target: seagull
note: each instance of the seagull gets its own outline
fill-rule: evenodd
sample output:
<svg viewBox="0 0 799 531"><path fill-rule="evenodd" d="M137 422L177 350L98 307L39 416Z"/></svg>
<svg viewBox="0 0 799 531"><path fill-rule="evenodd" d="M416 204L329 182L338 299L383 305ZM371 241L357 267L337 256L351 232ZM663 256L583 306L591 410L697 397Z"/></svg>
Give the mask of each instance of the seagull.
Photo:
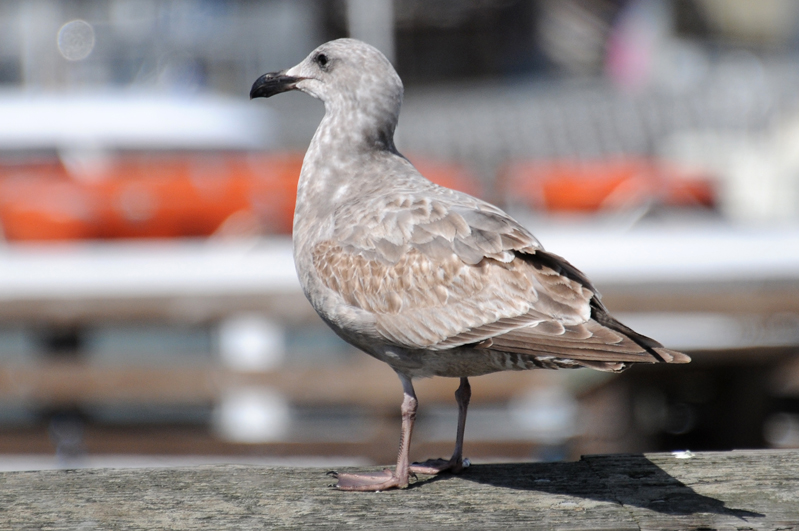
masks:
<svg viewBox="0 0 799 531"><path fill-rule="evenodd" d="M546 251L530 232L500 208L464 193L439 186L424 178L396 148L393 139L403 95L403 85L393 66L379 50L356 39L338 39L321 45L299 64L285 71L263 74L252 86L250 98L268 97L295 89L322 100L326 111L305 155L299 180L293 226L294 261L304 293L320 317L344 340L390 366L398 374L403 389L401 438L396 468L374 473L335 473L338 490L375 491L407 487L412 474L460 473L469 463L463 456L463 435L471 392L468 378L508 370L588 368L619 373L635 363L688 363L690 358L628 328L610 315L593 285L583 273L561 257ZM431 459L421 463L410 463L409 451L418 405L412 379L437 376L461 379L455 395L459 412L455 448L451 459Z"/></svg>

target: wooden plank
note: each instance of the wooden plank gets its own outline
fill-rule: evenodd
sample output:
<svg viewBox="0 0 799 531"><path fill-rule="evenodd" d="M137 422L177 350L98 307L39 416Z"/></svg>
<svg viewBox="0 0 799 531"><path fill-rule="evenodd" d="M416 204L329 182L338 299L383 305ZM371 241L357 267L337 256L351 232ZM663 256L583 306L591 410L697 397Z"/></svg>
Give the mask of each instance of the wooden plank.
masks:
<svg viewBox="0 0 799 531"><path fill-rule="evenodd" d="M667 454L589 456L575 462L474 465L459 476L421 477L408 490L379 493L350 493L334 490L325 469L240 466L233 465L151 469L94 469L0 473L0 516L4 528L65 530L80 529L260 530L265 528L364 529L465 529L600 530L711 529L799 529L799 451L748 451L699 453L686 460Z"/></svg>
<svg viewBox="0 0 799 531"><path fill-rule="evenodd" d="M589 456L585 459L617 501L622 504L637 521L642 522L641 529L696 528L729 529L799 529L799 450L781 451L753 451L699 452L693 457L685 459L676 458L673 454Z"/></svg>
<svg viewBox="0 0 799 531"><path fill-rule="evenodd" d="M389 463L396 458L400 432L400 420L395 418L370 419L368 432L355 434L347 440L331 440L321 433L317 439L254 443L239 443L222 440L209 428L200 426L83 426L82 431L83 438L78 450L85 452L72 456L59 456L73 467L84 463L84 457L124 455L177 456L251 456L255 458L304 457L357 458L366 463ZM0 434L0 454L54 456L56 446L46 426L4 429ZM534 441L483 441L470 438L467 442L468 457L478 461L496 461L499 455L504 460L524 460L535 454L540 445ZM428 441L421 435L415 434L410 456L416 460L451 455L454 445L454 429L451 440Z"/></svg>
<svg viewBox="0 0 799 531"><path fill-rule="evenodd" d="M397 376L387 365L360 352L353 361L345 364L289 365L268 372L237 372L212 364L158 365L125 365L72 362L46 362L27 364L0 364L0 400L55 406L74 406L104 403L138 403L192 405L214 404L226 390L244 386L267 387L282 394L290 402L297 405L342 405L363 406L373 409L397 409L401 400L401 387ZM591 371L536 371L500 372L470 379L473 404L503 403L541 386L568 384L572 390L581 393L612 379L613 375ZM792 359L793 347L772 347L767 348L693 352L691 367L737 363L782 365L774 379L775 392L785 395L799 395L799 361ZM417 379L414 384L421 403L427 405L435 403L454 404L454 393L459 381L453 378ZM667 367L654 366L643 369L659 370Z"/></svg>
<svg viewBox="0 0 799 531"><path fill-rule="evenodd" d="M104 365L73 362L7 365L0 366L0 400L12 400L54 405L73 405L118 402L177 404L207 404L216 402L225 390L248 386L268 387L283 394L291 403L302 405L332 404L368 406L374 408L399 408L402 399L400 383L396 375L388 366L366 355L359 355L357 363L325 366L288 366L269 372L235 372L215 365L147 366ZM498 373L473 379L473 403L504 402L538 385L544 384L559 376L546 370ZM450 378L421 379L415 383L417 393L425 403L453 403L458 380Z"/></svg>

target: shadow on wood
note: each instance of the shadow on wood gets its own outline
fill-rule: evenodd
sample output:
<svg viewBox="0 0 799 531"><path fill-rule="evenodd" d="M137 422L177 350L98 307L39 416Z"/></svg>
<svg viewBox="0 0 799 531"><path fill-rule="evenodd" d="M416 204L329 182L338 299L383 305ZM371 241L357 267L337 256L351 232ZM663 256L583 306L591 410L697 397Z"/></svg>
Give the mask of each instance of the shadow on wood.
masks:
<svg viewBox="0 0 799 531"><path fill-rule="evenodd" d="M532 491L555 495L562 495L614 503L624 506L634 506L669 515L713 514L726 515L742 518L763 518L763 513L747 510L727 508L724 501L700 494L673 477L642 454L635 455L586 456L577 462L531 463L518 463L494 465L474 465L461 474L462 479L501 488ZM430 482L445 480L450 476L440 476L416 483L411 487L419 488Z"/></svg>

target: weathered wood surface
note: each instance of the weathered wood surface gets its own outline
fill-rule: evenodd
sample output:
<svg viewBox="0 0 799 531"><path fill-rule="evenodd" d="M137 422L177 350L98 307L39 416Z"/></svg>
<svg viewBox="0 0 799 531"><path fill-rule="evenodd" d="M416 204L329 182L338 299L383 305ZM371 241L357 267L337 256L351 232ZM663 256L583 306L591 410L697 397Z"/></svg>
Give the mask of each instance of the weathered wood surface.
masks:
<svg viewBox="0 0 799 531"><path fill-rule="evenodd" d="M231 466L149 469L94 469L0 473L0 529L88 530L93 529L155 530L310 528L319 529L547 529L568 530L799 529L799 451L745 451L700 453L686 460L667 454L586 456L577 462L474 465L460 476L422 477L407 490L378 493L339 492L330 486L334 481L323 469Z"/></svg>

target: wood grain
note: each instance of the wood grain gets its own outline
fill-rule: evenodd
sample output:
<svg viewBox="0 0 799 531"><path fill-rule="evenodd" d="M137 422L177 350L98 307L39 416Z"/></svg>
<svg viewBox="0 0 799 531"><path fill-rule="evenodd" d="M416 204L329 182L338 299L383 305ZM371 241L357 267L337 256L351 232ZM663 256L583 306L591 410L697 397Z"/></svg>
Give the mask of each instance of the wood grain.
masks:
<svg viewBox="0 0 799 531"><path fill-rule="evenodd" d="M0 473L0 519L2 529L103 529L234 530L306 528L323 529L496 529L633 530L680 529L799 529L799 450L785 451L744 451L699 453L686 460L667 454L587 456L576 462L475 465L459 476L421 477L407 490L378 493L351 493L334 490L324 469L234 466L229 465L152 469L94 469Z"/></svg>

